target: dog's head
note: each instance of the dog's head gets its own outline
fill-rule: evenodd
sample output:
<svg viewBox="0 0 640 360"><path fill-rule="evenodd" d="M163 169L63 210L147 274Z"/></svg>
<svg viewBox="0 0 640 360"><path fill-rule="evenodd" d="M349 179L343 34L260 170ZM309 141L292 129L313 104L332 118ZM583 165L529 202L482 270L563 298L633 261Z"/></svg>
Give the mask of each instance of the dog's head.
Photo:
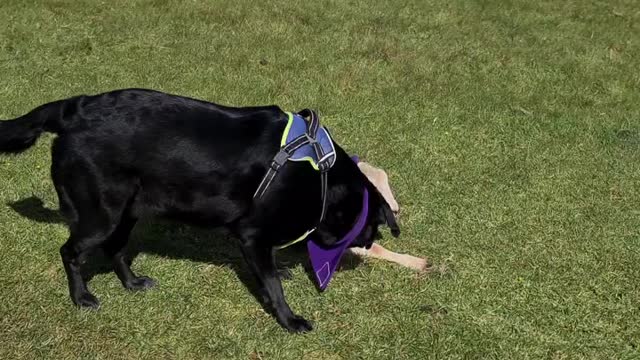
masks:
<svg viewBox="0 0 640 360"><path fill-rule="evenodd" d="M364 189L367 189L369 196L368 214L364 228L352 243L351 247L361 247L370 248L374 241L380 237L379 229L380 225L386 225L390 228L392 236L399 237L400 229L396 221L394 212L397 211L397 204L389 189L392 202L387 200L374 184L340 147L336 145L337 159L335 164L329 172L329 190L327 196L327 210L325 220L317 227L317 241L324 245L329 246L339 241L354 225L362 210L362 202L364 194ZM387 183L386 176L382 176L374 171L382 183ZM391 204L396 204L393 209Z"/></svg>

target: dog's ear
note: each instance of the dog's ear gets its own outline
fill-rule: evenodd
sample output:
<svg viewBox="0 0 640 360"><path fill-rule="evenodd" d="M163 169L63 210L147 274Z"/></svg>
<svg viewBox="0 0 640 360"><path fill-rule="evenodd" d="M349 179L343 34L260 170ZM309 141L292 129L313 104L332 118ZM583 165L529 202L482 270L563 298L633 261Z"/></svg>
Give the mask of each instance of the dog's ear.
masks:
<svg viewBox="0 0 640 360"><path fill-rule="evenodd" d="M386 223L390 229L392 236L397 238L400 234L400 229L398 225L394 214L390 206L385 200L379 192L378 195L381 201L378 208L379 210L379 223Z"/></svg>

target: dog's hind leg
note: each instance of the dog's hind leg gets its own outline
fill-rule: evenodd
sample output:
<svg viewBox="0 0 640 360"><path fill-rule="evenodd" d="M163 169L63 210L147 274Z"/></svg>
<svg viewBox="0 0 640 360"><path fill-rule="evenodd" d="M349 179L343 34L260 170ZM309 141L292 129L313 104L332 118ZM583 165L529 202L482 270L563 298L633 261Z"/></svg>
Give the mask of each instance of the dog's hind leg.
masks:
<svg viewBox="0 0 640 360"><path fill-rule="evenodd" d="M65 157L56 156L58 148L54 142L52 169L52 177L59 199L60 208L69 225L70 236L67 242L61 247L60 252L67 277L71 299L77 305L83 307L97 308L99 304L98 299L90 293L86 282L81 273L81 267L90 251L105 242L116 230L127 204L127 199L131 197L132 188L119 179L108 179L89 161L73 154L67 153Z"/></svg>
<svg viewBox="0 0 640 360"><path fill-rule="evenodd" d="M114 271L125 288L129 290L142 290L150 288L155 285L155 281L148 277L135 275L131 269L124 250L129 238L131 232L137 221L136 217L131 216L128 209L126 209L119 224L103 245L103 248L106 254L111 257L113 263Z"/></svg>
<svg viewBox="0 0 640 360"><path fill-rule="evenodd" d="M86 280L82 277L81 270L81 266L90 251L104 241L115 228L115 224L110 219L97 216L101 220L86 220L81 216L78 222L70 226L70 236L67 242L61 247L60 251L69 286L70 295L74 304L83 307L97 308L99 305L98 299L88 291Z"/></svg>

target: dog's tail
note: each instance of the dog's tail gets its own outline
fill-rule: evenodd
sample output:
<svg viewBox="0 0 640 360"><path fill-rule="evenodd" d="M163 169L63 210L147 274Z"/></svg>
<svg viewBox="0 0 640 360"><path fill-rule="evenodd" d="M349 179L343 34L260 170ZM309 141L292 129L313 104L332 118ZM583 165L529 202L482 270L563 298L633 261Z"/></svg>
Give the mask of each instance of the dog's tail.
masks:
<svg viewBox="0 0 640 360"><path fill-rule="evenodd" d="M76 107L74 102L69 101L73 99L66 99L53 102L40 106L36 108L27 114L11 120L0 121L0 153L19 153L33 146L43 132L61 133L62 129L62 120L73 113Z"/></svg>

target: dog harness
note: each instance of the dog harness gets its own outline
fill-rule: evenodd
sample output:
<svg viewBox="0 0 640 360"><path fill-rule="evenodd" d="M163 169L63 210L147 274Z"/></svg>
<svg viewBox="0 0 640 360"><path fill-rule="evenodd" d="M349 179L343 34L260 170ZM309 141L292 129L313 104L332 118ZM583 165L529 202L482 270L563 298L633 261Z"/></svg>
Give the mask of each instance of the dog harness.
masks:
<svg viewBox="0 0 640 360"><path fill-rule="evenodd" d="M328 130L320 125L317 114L312 110L306 109L296 114L288 113L288 122L281 140L281 148L274 158L254 195L258 199L264 195L280 169L288 161L308 161L314 169L320 172L321 178L321 186L322 206L319 224L324 218L326 207L327 185L327 173L335 163L337 157L334 145ZM338 266L342 256L349 246L363 230L368 216L369 196L366 187L363 192L362 209L353 227L341 240L329 247L325 247L317 243L312 239L306 243L310 260L320 290L325 290ZM315 230L315 227L298 238L275 248L281 249L302 241ZM355 156L351 159L357 163L359 158Z"/></svg>
<svg viewBox="0 0 640 360"><path fill-rule="evenodd" d="M287 161L308 162L316 170L320 172L321 178L321 192L322 204L321 213L318 224L324 219L326 208L327 182L327 172L336 162L336 153L333 141L327 129L320 125L318 116L314 110L305 109L295 114L288 112L288 121L281 139L281 148L275 156L254 195L258 199L263 196L273 181L279 170ZM301 237L275 248L280 249L287 247L303 240L316 228L306 231Z"/></svg>

